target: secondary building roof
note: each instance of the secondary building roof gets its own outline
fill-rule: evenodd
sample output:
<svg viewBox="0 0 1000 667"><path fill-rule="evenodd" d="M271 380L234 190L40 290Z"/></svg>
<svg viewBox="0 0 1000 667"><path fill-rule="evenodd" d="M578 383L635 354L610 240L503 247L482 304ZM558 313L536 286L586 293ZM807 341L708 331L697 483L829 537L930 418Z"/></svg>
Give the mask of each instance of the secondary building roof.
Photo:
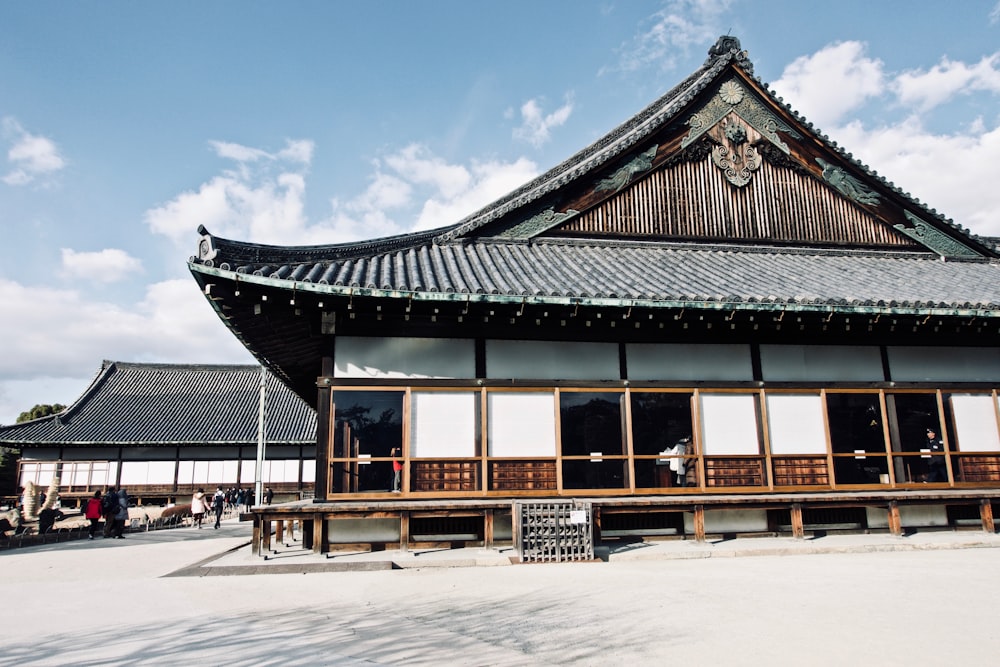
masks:
<svg viewBox="0 0 1000 667"><path fill-rule="evenodd" d="M98 373L80 397L62 413L10 426L0 427L0 444L11 446L36 445L209 445L252 444L257 443L261 368L253 365L185 365L129 363L104 361ZM269 444L315 444L316 418L313 409L281 383L268 375L265 394L266 438Z"/></svg>

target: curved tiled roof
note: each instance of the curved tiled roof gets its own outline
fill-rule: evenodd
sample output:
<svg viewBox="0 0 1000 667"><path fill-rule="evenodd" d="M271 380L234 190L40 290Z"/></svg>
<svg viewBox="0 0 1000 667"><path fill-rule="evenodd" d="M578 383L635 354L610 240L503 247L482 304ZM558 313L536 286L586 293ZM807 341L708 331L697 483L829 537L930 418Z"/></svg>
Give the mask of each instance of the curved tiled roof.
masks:
<svg viewBox="0 0 1000 667"><path fill-rule="evenodd" d="M260 375L260 367L252 365L184 365L128 363L105 361L97 375L78 400L60 414L0 428L0 444L14 445L33 444L86 445L255 444L257 439ZM269 376L266 385L266 437L269 444L315 444L316 416L312 408L280 382Z"/></svg>
<svg viewBox="0 0 1000 667"><path fill-rule="evenodd" d="M433 299L476 294L476 300L547 302L558 303L581 299L612 304L625 300L646 306L676 307L680 305L739 303L919 309L1000 311L1000 264L994 260L945 261L925 253L896 253L739 246L687 246L680 244L539 239L530 243L487 240L461 243L428 243L372 256L278 265L247 264L225 267L240 279L291 289L344 294L354 289Z"/></svg>

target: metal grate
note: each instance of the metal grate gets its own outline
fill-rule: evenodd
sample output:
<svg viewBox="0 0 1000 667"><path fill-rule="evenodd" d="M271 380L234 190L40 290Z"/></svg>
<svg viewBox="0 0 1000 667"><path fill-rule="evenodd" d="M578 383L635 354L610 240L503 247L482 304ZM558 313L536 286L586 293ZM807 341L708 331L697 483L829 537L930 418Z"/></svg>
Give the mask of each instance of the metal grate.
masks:
<svg viewBox="0 0 1000 667"><path fill-rule="evenodd" d="M514 540L521 562L589 561L594 559L592 506L590 502L568 500L539 502L514 501L512 509L514 520Z"/></svg>

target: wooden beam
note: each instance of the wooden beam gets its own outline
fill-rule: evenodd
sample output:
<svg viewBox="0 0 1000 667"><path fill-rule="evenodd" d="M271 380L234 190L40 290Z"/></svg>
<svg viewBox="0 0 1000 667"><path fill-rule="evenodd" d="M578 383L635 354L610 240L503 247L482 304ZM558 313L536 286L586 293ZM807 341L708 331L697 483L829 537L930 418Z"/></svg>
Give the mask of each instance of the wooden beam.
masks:
<svg viewBox="0 0 1000 667"><path fill-rule="evenodd" d="M252 549L252 556L259 556L261 551L260 547L261 545L261 524L262 520L260 516L255 516L253 522Z"/></svg>
<svg viewBox="0 0 1000 667"><path fill-rule="evenodd" d="M323 553L328 550L327 540L326 523L324 516L320 514L314 514L312 521L312 549L313 553L318 555Z"/></svg>
<svg viewBox="0 0 1000 667"><path fill-rule="evenodd" d="M704 506L699 504L694 506L694 517L693 521L696 541L702 543L706 541L705 522L705 513Z"/></svg>
<svg viewBox="0 0 1000 667"><path fill-rule="evenodd" d="M990 499L985 498L980 500L980 513L984 532L991 533L991 534L996 532L991 503Z"/></svg>
<svg viewBox="0 0 1000 667"><path fill-rule="evenodd" d="M271 550L271 521L262 515L261 520L262 542L262 550L266 552Z"/></svg>
<svg viewBox="0 0 1000 667"><path fill-rule="evenodd" d="M797 539L804 539L804 529L803 520L802 505L798 503L793 503L791 507L791 524L793 537Z"/></svg>
<svg viewBox="0 0 1000 667"><path fill-rule="evenodd" d="M400 538L399 549L404 552L408 550L409 538L410 519L409 512L403 510L400 514Z"/></svg>
<svg viewBox="0 0 1000 667"><path fill-rule="evenodd" d="M890 501L888 508L888 521L890 533L895 536L902 536L903 532L900 513L897 501Z"/></svg>
<svg viewBox="0 0 1000 667"><path fill-rule="evenodd" d="M487 549L492 549L494 545L494 510L488 509L484 511L484 547Z"/></svg>

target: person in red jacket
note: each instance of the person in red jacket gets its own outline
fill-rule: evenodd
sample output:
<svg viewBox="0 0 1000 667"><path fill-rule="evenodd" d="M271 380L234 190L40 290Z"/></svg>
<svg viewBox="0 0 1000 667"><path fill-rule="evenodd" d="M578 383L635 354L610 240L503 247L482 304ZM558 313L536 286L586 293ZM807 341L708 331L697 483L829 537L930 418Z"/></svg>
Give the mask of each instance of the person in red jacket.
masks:
<svg viewBox="0 0 1000 667"><path fill-rule="evenodd" d="M89 539L93 540L96 532L102 515L101 502L101 493L98 489L94 494L87 502L85 510L85 516L90 522L89 535Z"/></svg>

